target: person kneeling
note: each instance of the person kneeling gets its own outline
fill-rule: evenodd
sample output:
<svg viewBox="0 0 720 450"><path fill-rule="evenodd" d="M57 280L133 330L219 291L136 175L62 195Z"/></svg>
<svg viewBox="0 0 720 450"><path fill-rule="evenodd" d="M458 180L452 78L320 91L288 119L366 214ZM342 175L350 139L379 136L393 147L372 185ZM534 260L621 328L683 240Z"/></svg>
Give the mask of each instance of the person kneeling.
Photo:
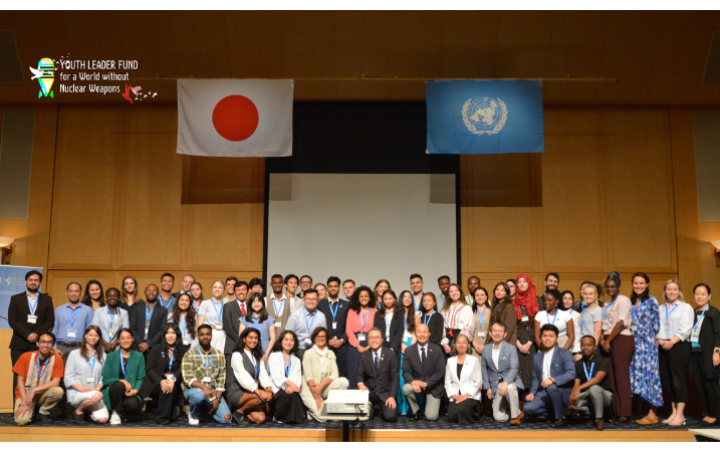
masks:
<svg viewBox="0 0 720 450"><path fill-rule="evenodd" d="M93 421L99 423L106 423L109 418L109 413L103 401L103 395L101 391L103 386L102 373L105 361L104 346L101 329L95 325L90 325L84 332L80 348L71 351L68 356L65 371L64 381L67 391L67 401L74 409L72 414L77 424L85 423L85 414L89 414Z"/></svg>
<svg viewBox="0 0 720 450"><path fill-rule="evenodd" d="M570 392L574 383L575 373L575 363L570 351L557 347L558 328L551 324L544 324L540 330L542 343L545 350L538 353L534 356L533 367L533 378L530 392L526 397L526 402L523 406L524 413L529 416L547 415L555 419L554 427L559 428L567 426L568 422L564 415L564 411L568 403Z"/></svg>
<svg viewBox="0 0 720 450"><path fill-rule="evenodd" d="M263 354L260 343L261 338L259 329L246 327L240 335L233 350L231 365L233 377L228 387L228 401L234 410L232 417L240 424L246 424L250 422L261 425L266 419L266 410L272 398L272 392L271 383L263 363Z"/></svg>
<svg viewBox="0 0 720 450"><path fill-rule="evenodd" d="M359 390L369 391L369 399L373 405L382 405L382 418L388 422L397 422L397 404L395 399L399 385L399 368L398 357L392 349L383 347L382 331L378 328L372 328L368 333L368 338L370 349L360 354L358 366L356 373L356 382Z"/></svg>
<svg viewBox="0 0 720 450"><path fill-rule="evenodd" d="M185 350L182 340L182 331L176 323L168 323L163 330L161 342L152 347L147 358L146 377L140 392L141 398L148 400L145 417L150 420L154 420L158 425L165 425L178 418L182 393L182 369L181 365Z"/></svg>
<svg viewBox="0 0 720 450"><path fill-rule="evenodd" d="M319 422L326 422L318 417L322 408L323 401L327 399L330 391L348 389L349 383L347 379L339 376L337 361L335 354L327 347L328 333L326 327L318 327L313 330L311 337L312 347L305 351L302 358L303 380L301 388L301 396L310 417Z"/></svg>
<svg viewBox="0 0 720 450"><path fill-rule="evenodd" d="M505 338L507 334L506 325L501 321L496 321L491 325L490 334L492 345L484 345L481 362L483 387L486 391L487 398L492 400L493 417L495 421L504 422L511 418L510 425L515 426L519 425L524 415L519 406L519 397L518 390L525 388L518 373L519 363L516 347L506 342Z"/></svg>
<svg viewBox="0 0 720 450"><path fill-rule="evenodd" d="M445 387L449 401L448 410L448 422L464 425L471 424L479 421L478 407L481 399L482 379L482 373L481 364L477 357L468 354L471 349L470 338L464 333L457 336L453 345L452 356L447 361L445 377Z"/></svg>
<svg viewBox="0 0 720 450"><path fill-rule="evenodd" d="M592 425L590 405L591 403L594 420L594 424L597 430L605 430L605 424L603 419L605 410L611 406L613 395L609 381L609 361L602 356L597 350L594 336L585 335L581 340L581 347L582 359L576 362L576 372L574 385L569 398L569 408L578 412L572 418L578 418L582 417L588 419L588 424Z"/></svg>
<svg viewBox="0 0 720 450"><path fill-rule="evenodd" d="M135 348L133 332L129 329L122 329L119 334L120 351L115 351L107 355L102 374L103 386L102 392L104 396L103 400L107 408L111 412L110 425L120 425L123 419L131 421L136 421L141 419L139 412L142 407L142 399L138 394L145 377L145 362L143 354Z"/></svg>
<svg viewBox="0 0 720 450"><path fill-rule="evenodd" d="M51 423L50 413L64 395L59 383L64 373L64 364L62 358L54 354L53 349L55 342L55 335L50 332L43 332L37 338L38 350L24 353L18 360L12 370L17 376L17 386L15 392L14 417L16 425L25 427L31 420L37 406L39 406L37 418L40 423L47 424Z"/></svg>
<svg viewBox="0 0 720 450"><path fill-rule="evenodd" d="M438 420L440 404L444 393L445 357L441 347L429 342L430 334L429 327L422 322L416 326L417 343L412 345L405 350L402 369L404 379L406 383L403 387L403 392L411 408L410 421L418 421L423 417L419 409L417 398L417 394L426 394L425 416L428 421Z"/></svg>
<svg viewBox="0 0 720 450"><path fill-rule="evenodd" d="M304 403L300 395L300 387L302 383L302 371L301 362L297 355L299 343L297 337L293 331L285 330L279 336L268 359L269 374L274 394L272 401L274 412L274 421L281 423L303 424L306 418Z"/></svg>

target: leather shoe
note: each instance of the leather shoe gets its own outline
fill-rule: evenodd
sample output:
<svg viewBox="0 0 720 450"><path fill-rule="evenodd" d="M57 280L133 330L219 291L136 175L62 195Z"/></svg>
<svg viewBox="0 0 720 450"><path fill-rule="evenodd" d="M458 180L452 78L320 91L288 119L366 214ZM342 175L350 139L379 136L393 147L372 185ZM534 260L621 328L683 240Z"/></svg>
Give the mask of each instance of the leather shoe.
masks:
<svg viewBox="0 0 720 450"><path fill-rule="evenodd" d="M521 411L521 414L515 418L510 421L510 425L513 426L518 426L521 424L521 420L525 417L525 415L523 411Z"/></svg>
<svg viewBox="0 0 720 450"><path fill-rule="evenodd" d="M586 426L592 426L596 423L591 419L587 419L586 424Z"/></svg>
<svg viewBox="0 0 720 450"><path fill-rule="evenodd" d="M422 415L420 411L418 410L419 411L414 414L410 414L409 418L408 419L409 421L414 422L422 420Z"/></svg>
<svg viewBox="0 0 720 450"><path fill-rule="evenodd" d="M555 422L553 426L555 428L563 428L568 426L568 420L564 417L562 417Z"/></svg>
<svg viewBox="0 0 720 450"><path fill-rule="evenodd" d="M38 422L42 423L43 424L48 424L52 423L52 420L50 416L49 415L39 414L38 414L37 418Z"/></svg>
<svg viewBox="0 0 720 450"><path fill-rule="evenodd" d="M595 428L599 431L605 430L606 427L603 419L597 419L595 422Z"/></svg>

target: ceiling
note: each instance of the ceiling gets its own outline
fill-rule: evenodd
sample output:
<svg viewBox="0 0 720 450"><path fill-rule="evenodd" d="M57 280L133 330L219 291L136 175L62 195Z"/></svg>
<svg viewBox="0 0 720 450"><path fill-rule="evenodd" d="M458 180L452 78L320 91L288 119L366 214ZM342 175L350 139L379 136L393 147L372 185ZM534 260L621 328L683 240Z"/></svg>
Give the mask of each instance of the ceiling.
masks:
<svg viewBox="0 0 720 450"><path fill-rule="evenodd" d="M455 12L252 12L236 11L176 12L165 11L5 12L0 16L0 29L14 30L26 84L0 84L0 103L67 102L126 102L119 94L65 94L37 100L38 82L31 81L28 66L36 67L41 56L56 59L69 54L71 59L138 59L139 69L130 75L131 83L160 94L153 102L174 102L176 98L175 77L214 78L295 78L295 100L403 101L424 99L424 82L402 78L548 78L584 77L605 78L610 81L544 81L544 99L546 104L637 104L720 105L720 86L701 86L713 32L720 31L720 12L623 12L561 11L513 12L491 11ZM397 81L372 81L350 80L358 78L401 78Z"/></svg>

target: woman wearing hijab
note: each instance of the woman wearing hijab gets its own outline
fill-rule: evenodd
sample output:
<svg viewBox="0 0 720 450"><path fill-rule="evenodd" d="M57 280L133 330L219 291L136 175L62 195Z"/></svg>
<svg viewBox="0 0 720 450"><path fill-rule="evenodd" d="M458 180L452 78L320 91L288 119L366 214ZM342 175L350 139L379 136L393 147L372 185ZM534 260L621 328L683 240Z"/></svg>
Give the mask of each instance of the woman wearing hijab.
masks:
<svg viewBox="0 0 720 450"><path fill-rule="evenodd" d="M526 274L522 274L517 277L515 284L516 286L516 295L513 301L513 305L515 309L517 325L517 338L516 345L518 352L518 357L519 363L518 372L525 386L531 386L533 375L533 360L537 350L534 340L534 319L538 311L538 302L536 294L536 288L530 277Z"/></svg>

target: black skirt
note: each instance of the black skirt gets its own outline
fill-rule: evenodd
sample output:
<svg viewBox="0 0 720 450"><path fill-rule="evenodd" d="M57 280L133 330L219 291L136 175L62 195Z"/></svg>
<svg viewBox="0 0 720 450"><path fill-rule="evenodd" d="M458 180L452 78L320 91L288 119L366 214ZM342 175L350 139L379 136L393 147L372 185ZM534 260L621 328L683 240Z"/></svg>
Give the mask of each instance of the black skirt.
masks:
<svg viewBox="0 0 720 450"><path fill-rule="evenodd" d="M304 423L306 416L304 404L301 398L300 393L286 394L284 390L281 390L274 394L272 402L274 413L274 419L280 422L295 424L300 424Z"/></svg>

